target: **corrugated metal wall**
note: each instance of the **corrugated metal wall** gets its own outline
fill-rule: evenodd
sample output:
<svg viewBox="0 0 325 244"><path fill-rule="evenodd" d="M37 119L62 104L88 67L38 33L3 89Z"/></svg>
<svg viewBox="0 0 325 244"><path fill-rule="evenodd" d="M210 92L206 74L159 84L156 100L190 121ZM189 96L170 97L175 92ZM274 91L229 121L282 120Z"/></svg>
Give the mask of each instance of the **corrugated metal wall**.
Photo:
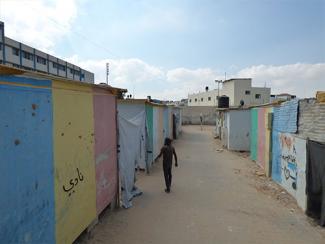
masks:
<svg viewBox="0 0 325 244"><path fill-rule="evenodd" d="M0 149L1 159L0 168L1 172L6 172L0 180L0 232L1 240L7 243L43 243L72 243L80 234L110 202L116 193L117 175L116 148L115 97L105 90L98 89L80 83L57 80L42 80L28 77L8 76L0 76L0 102L7 105L0 110Z"/></svg>
<svg viewBox="0 0 325 244"><path fill-rule="evenodd" d="M273 125L272 134L272 177L276 182L281 183L281 149L280 142L281 132L288 133L297 133L297 126L298 104L298 100L296 99L281 104L279 107L274 107Z"/></svg>
<svg viewBox="0 0 325 244"><path fill-rule="evenodd" d="M94 141L93 136L94 132L93 105L92 89L89 87L85 87L59 81L53 81L53 118L54 152L55 188L56 235L56 239L58 243L71 243L96 217L96 191Z"/></svg>
<svg viewBox="0 0 325 244"><path fill-rule="evenodd" d="M244 151L249 151L250 149L250 135L251 119L251 115L250 110L230 110L226 112L229 118L228 137L228 144L227 149L231 150Z"/></svg>
<svg viewBox="0 0 325 244"><path fill-rule="evenodd" d="M297 132L297 128L298 108L299 99L295 99L290 101L282 103L281 106L277 107L274 111L273 129L279 132L291 133L295 133Z"/></svg>
<svg viewBox="0 0 325 244"><path fill-rule="evenodd" d="M113 139L116 138L116 101L115 96L104 90L96 88L93 89L94 121L94 128L95 136L94 134L95 146L96 178L96 202L97 216L107 207L107 205L113 201L117 191L118 174L117 169L117 145L117 141Z"/></svg>
<svg viewBox="0 0 325 244"><path fill-rule="evenodd" d="M0 183L0 238L2 243L25 243L26 239L30 243L55 243L55 217L54 200L53 147L53 137L52 130L53 126L51 80L38 80L12 76L0 76L0 103L2 106L0 110L0 170L1 174Z"/></svg>
<svg viewBox="0 0 325 244"><path fill-rule="evenodd" d="M300 137L306 138L308 137L312 140L320 142L325 142L325 104L316 103L316 99L307 99L299 101L299 122L298 133Z"/></svg>

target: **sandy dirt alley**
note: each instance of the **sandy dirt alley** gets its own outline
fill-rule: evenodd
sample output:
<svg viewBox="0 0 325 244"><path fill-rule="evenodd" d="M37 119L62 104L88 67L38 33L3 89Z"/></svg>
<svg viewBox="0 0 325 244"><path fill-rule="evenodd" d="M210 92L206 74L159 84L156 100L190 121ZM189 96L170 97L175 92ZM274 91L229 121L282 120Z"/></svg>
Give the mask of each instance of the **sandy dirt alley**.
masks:
<svg viewBox="0 0 325 244"><path fill-rule="evenodd" d="M212 127L205 127L201 132L200 127L192 126L184 126L182 136L174 143L179 159L179 168L173 168L173 176L172 191L169 195L164 192L164 182L161 161L155 163L149 175L142 173L138 174L137 186L143 191L143 195L134 199L132 208L105 212L91 233L80 238L77 243L145 244L150 243L158 244L221 243L266 243L325 244L325 230L315 225L293 204L285 204L267 192L259 190L256 186L256 177L250 172L255 163L239 154L224 150L218 151L221 146L217 140L213 139Z"/></svg>

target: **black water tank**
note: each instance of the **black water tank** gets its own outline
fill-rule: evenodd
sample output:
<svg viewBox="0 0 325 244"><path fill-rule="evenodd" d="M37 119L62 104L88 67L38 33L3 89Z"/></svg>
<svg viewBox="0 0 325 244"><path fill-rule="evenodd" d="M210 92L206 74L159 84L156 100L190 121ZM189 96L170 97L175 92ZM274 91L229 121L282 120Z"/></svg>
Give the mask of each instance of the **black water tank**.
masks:
<svg viewBox="0 0 325 244"><path fill-rule="evenodd" d="M229 108L229 97L227 96L220 96L218 99L218 108Z"/></svg>

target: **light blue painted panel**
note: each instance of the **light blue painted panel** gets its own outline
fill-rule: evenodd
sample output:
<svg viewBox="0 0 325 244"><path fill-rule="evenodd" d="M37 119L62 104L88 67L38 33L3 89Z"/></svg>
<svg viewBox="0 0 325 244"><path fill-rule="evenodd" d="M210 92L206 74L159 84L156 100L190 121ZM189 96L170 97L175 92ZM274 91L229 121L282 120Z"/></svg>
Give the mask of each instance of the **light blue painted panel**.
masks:
<svg viewBox="0 0 325 244"><path fill-rule="evenodd" d="M46 87L50 87L52 86L52 82L50 80L38 79L33 79L21 76L7 76L1 75L0 77L0 81L5 81L5 82L22 84L27 85L42 86Z"/></svg>
<svg viewBox="0 0 325 244"><path fill-rule="evenodd" d="M297 131L297 126L298 106L298 99L295 99L284 103L279 107L275 107L274 112L273 129L279 132L292 133L296 133Z"/></svg>
<svg viewBox="0 0 325 244"><path fill-rule="evenodd" d="M1 106L0 113L0 170L1 174L0 183L0 233L1 243L55 243L55 231L53 163L52 145L52 98L50 89L45 89L21 87L6 85L0 85L0 102ZM50 84L50 81L45 82L41 82L37 80L24 78L22 83L27 84L39 85ZM21 78L10 77L10 79L6 79L7 77L0 76L0 81L21 82Z"/></svg>
<svg viewBox="0 0 325 244"><path fill-rule="evenodd" d="M281 183L281 170L282 172L281 165L281 155L280 136L279 138L280 133L276 131L273 130L272 135L272 179L275 181L279 183Z"/></svg>

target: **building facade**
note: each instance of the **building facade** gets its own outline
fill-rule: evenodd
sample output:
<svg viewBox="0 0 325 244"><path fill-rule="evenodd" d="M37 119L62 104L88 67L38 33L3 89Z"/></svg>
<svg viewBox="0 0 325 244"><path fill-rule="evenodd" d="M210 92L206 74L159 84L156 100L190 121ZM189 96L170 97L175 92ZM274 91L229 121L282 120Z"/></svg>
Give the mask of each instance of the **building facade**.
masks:
<svg viewBox="0 0 325 244"><path fill-rule="evenodd" d="M270 100L271 103L275 101L289 101L296 98L296 95L292 95L287 93L284 93L280 94L272 94Z"/></svg>
<svg viewBox="0 0 325 244"><path fill-rule="evenodd" d="M199 93L191 94L188 95L188 106L218 106L218 95L220 96L224 95L229 97L229 106L239 106L241 101L243 101L245 105L256 105L263 104L271 102L270 101L271 88L263 87L252 87L252 78L242 78L240 79L231 79L223 81L222 85L222 89L218 92L218 88L213 90Z"/></svg>
<svg viewBox="0 0 325 244"><path fill-rule="evenodd" d="M48 74L62 77L67 78L73 80L80 81L88 83L94 83L94 73L85 70L75 65L31 47L29 46L9 38L5 36L4 23L0 21L0 63L5 65L23 69L27 70L31 70Z"/></svg>

